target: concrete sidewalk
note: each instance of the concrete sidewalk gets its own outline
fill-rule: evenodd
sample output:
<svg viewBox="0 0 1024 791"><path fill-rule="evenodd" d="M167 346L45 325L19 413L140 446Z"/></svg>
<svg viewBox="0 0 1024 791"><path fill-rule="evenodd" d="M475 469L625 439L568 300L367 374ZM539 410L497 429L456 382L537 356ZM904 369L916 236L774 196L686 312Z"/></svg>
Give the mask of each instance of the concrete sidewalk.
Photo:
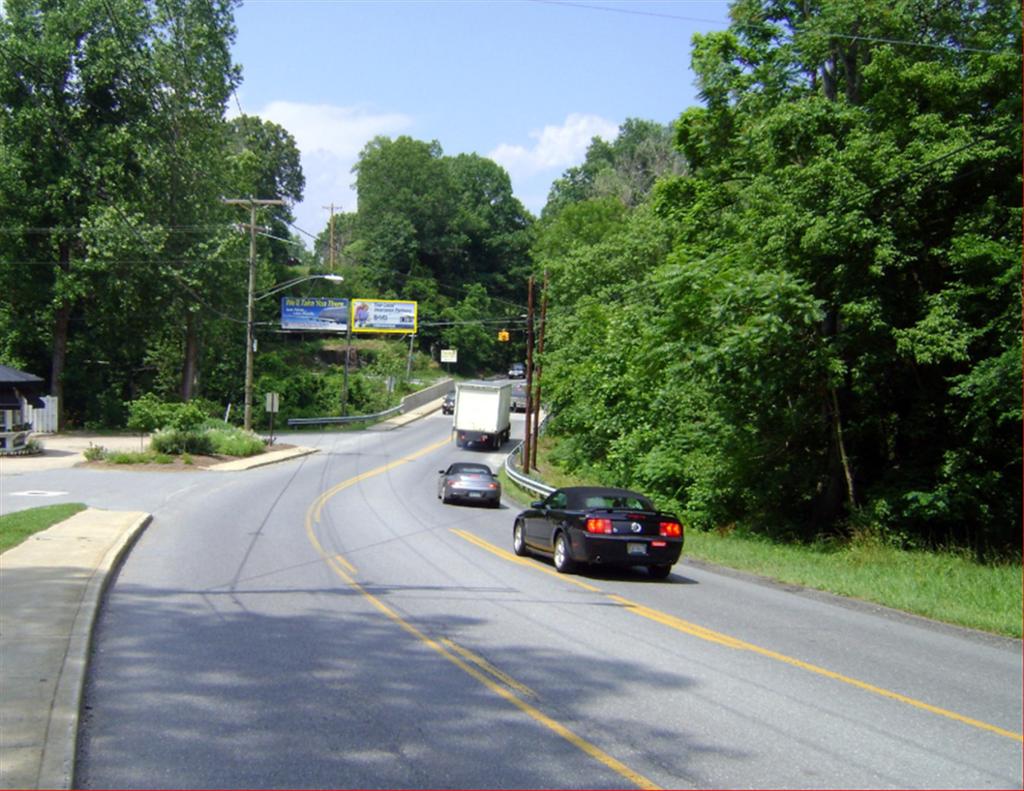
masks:
<svg viewBox="0 0 1024 791"><path fill-rule="evenodd" d="M106 587L124 555L151 520L151 514L140 512L112 512L90 508L0 554L0 789L67 789L72 787L80 707L95 619ZM0 458L0 476L72 466L85 460L83 453L93 444L111 449L140 450L144 440L137 437L105 437L85 435L42 435L43 454ZM291 447L216 465L207 469L223 472L246 470L318 452L315 448ZM441 399L369 428L378 431L395 429L439 409Z"/></svg>
<svg viewBox="0 0 1024 791"><path fill-rule="evenodd" d="M71 788L79 711L93 625L101 598L113 571L135 538L150 521L150 514L138 512L110 512L88 509L0 554L0 788Z"/></svg>
<svg viewBox="0 0 1024 791"><path fill-rule="evenodd" d="M84 434L32 435L42 447L44 452L33 455L0 456L0 476L71 467L86 461L84 453L91 447L102 447L109 451L141 451L148 447L148 436L107 436ZM250 469L318 452L315 448L293 447L276 450L272 449L256 456L238 459L213 465L205 469L217 471L236 471Z"/></svg>

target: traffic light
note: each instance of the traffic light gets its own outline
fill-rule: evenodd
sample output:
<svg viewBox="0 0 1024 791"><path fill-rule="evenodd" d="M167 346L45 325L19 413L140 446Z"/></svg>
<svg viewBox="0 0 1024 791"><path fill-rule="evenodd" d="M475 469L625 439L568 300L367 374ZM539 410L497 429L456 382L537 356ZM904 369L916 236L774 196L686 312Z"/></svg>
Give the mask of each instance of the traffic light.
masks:
<svg viewBox="0 0 1024 791"><path fill-rule="evenodd" d="M497 338L499 342L508 342L510 337L508 331L504 329L498 331Z"/></svg>

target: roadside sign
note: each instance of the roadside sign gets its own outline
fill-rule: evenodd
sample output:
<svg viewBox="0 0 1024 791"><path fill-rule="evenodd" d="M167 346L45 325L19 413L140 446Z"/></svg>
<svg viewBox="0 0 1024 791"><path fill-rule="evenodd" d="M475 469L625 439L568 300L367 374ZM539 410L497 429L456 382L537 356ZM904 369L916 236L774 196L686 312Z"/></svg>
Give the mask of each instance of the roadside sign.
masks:
<svg viewBox="0 0 1024 791"><path fill-rule="evenodd" d="M457 363L458 359L458 354L457 349L442 349L440 352L440 363Z"/></svg>
<svg viewBox="0 0 1024 791"><path fill-rule="evenodd" d="M275 415L279 410L279 394L275 392L265 393L265 410L269 417L269 425L270 429L269 436L269 444L274 445L274 419Z"/></svg>
<svg viewBox="0 0 1024 791"><path fill-rule="evenodd" d="M319 297L281 297L281 330L328 332L346 332L350 307L348 299Z"/></svg>
<svg viewBox="0 0 1024 791"><path fill-rule="evenodd" d="M384 300L360 298L353 298L352 303L352 332L415 334L417 330L417 302L404 300Z"/></svg>

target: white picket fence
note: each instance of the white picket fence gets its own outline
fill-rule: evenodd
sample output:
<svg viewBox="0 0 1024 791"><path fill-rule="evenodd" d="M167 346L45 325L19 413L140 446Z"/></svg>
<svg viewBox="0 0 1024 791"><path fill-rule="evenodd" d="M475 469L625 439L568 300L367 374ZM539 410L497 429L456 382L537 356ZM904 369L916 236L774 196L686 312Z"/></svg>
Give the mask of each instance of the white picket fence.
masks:
<svg viewBox="0 0 1024 791"><path fill-rule="evenodd" d="M32 425L33 432L42 433L55 433L58 429L58 398L54 396L45 396L41 399L46 405L42 408L35 408L31 406L26 406L25 413L26 420Z"/></svg>

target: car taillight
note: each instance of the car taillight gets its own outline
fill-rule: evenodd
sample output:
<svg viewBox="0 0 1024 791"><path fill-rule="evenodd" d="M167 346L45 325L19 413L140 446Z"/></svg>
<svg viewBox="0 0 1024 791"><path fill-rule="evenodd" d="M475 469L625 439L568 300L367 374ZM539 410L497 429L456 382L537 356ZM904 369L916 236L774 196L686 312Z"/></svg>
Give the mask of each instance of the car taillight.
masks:
<svg viewBox="0 0 1024 791"><path fill-rule="evenodd" d="M498 488L497 484L495 483L488 483L488 488L493 490Z"/></svg>
<svg viewBox="0 0 1024 791"><path fill-rule="evenodd" d="M588 533L595 533L612 534L612 523L610 519L606 518L588 518L586 522L586 528Z"/></svg>
<svg viewBox="0 0 1024 791"><path fill-rule="evenodd" d="M660 535L668 537L681 537L682 533L682 526L677 522L669 521L660 522Z"/></svg>

